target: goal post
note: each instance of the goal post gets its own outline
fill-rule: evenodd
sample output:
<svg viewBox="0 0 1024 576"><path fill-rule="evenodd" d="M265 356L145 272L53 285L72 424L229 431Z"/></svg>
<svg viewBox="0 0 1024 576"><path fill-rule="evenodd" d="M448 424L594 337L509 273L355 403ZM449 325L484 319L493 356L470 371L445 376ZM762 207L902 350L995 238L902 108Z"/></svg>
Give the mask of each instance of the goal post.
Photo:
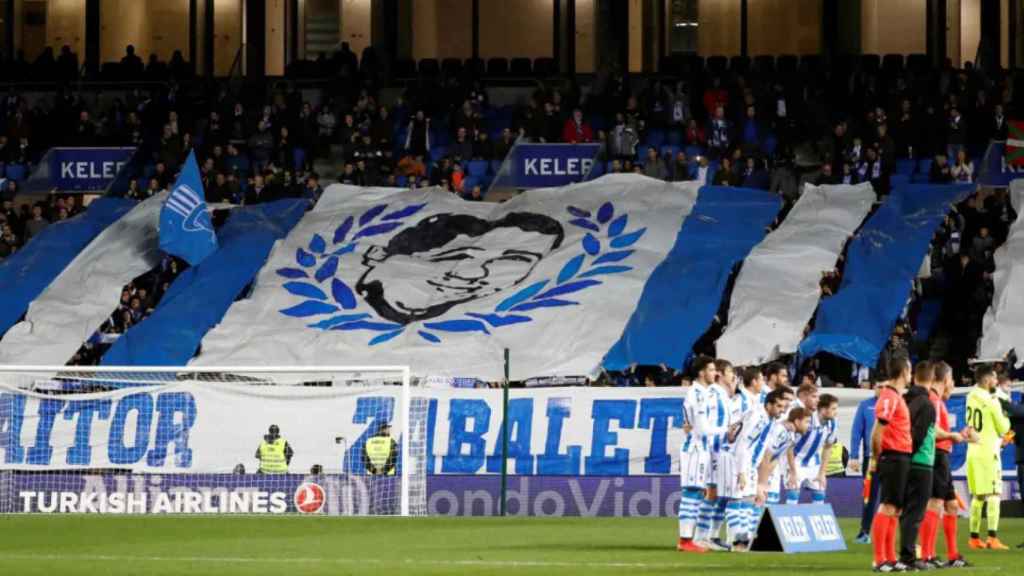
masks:
<svg viewBox="0 0 1024 576"><path fill-rule="evenodd" d="M429 401L407 366L252 367L72 367L0 366L0 512L225 513L411 516L426 515L427 419Z"/></svg>

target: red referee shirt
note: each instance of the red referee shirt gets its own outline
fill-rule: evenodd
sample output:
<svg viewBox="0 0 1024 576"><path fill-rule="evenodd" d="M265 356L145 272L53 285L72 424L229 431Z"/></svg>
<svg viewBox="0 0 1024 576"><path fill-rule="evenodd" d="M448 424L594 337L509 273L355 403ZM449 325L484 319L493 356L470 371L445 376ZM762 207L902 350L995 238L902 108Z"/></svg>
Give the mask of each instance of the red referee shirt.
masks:
<svg viewBox="0 0 1024 576"><path fill-rule="evenodd" d="M938 429L948 433L950 431L948 410L945 403L936 392L931 391L930 396L936 408L937 418L937 425ZM949 438L940 440L936 440L936 449L947 453L951 453L953 448L953 440Z"/></svg>
<svg viewBox="0 0 1024 576"><path fill-rule="evenodd" d="M881 441L881 452L893 452L911 454L913 449L909 410L903 397L892 387L884 386L876 402L876 418L878 422L885 425Z"/></svg>

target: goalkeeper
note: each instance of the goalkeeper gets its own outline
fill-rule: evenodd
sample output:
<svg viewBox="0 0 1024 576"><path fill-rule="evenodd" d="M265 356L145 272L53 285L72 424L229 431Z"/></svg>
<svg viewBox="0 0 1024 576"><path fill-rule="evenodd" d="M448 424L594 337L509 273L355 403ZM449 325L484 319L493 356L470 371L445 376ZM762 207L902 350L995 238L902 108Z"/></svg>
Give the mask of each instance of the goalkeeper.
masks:
<svg viewBox="0 0 1024 576"><path fill-rule="evenodd" d="M966 403L966 423L978 433L979 441L968 445L967 456L967 473L969 490L972 496L970 511L970 533L969 546L974 549L1008 550L997 535L999 521L1002 489L1001 464L1002 437L1010 430L1010 421L1003 412L999 401L994 394L997 382L996 372L991 366L976 371L976 386L968 395ZM987 503L987 516L988 538L984 541L980 540L981 518Z"/></svg>

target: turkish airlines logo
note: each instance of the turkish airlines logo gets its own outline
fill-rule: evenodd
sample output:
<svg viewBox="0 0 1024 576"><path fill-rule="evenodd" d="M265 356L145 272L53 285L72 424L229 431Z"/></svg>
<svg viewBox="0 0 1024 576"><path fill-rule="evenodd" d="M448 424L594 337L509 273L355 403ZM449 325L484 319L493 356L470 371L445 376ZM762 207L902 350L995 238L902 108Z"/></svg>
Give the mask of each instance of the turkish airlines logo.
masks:
<svg viewBox="0 0 1024 576"><path fill-rule="evenodd" d="M318 514L322 509L325 502L325 491L321 486L315 483L304 483L297 488L294 497L294 503L297 510L304 514Z"/></svg>

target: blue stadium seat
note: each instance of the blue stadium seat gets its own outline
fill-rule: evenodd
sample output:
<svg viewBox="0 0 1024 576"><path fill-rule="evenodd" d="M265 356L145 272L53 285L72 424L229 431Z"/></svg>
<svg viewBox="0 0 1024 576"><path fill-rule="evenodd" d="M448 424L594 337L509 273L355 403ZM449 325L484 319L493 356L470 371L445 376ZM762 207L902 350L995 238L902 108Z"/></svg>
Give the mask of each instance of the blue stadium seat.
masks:
<svg viewBox="0 0 1024 576"><path fill-rule="evenodd" d="M927 179L933 160L932 158L921 158L918 162L918 169L917 174L923 174Z"/></svg>
<svg viewBox="0 0 1024 576"><path fill-rule="evenodd" d="M895 173L898 174L910 175L913 174L917 166L917 162L912 159L899 159L896 163L896 168Z"/></svg>
<svg viewBox="0 0 1024 576"><path fill-rule="evenodd" d="M27 169L25 165L12 163L6 166L6 178L18 182L23 181L26 177L27 173Z"/></svg>
<svg viewBox="0 0 1024 576"><path fill-rule="evenodd" d="M680 147L675 145L669 144L665 144L660 147L660 152L663 157L666 156L671 159L674 159L675 157L681 149Z"/></svg>
<svg viewBox="0 0 1024 576"><path fill-rule="evenodd" d="M688 158L692 159L705 154L702 148L698 146L694 146L685 146L684 150Z"/></svg>
<svg viewBox="0 0 1024 576"><path fill-rule="evenodd" d="M429 152L429 157L431 162L437 162L447 155L448 150L446 146L432 146Z"/></svg>
<svg viewBox="0 0 1024 576"><path fill-rule="evenodd" d="M671 129L667 131L665 142L667 144L681 146L683 141L683 134L682 130L678 129Z"/></svg>
<svg viewBox="0 0 1024 576"><path fill-rule="evenodd" d="M403 188L408 186L408 177L404 175L398 175L396 178L396 185Z"/></svg>
<svg viewBox="0 0 1024 576"><path fill-rule="evenodd" d="M471 191L474 186L480 185L480 181L476 178L471 175L464 177L462 184L462 189L463 193L467 193Z"/></svg>
<svg viewBox="0 0 1024 576"><path fill-rule="evenodd" d="M481 160L471 160L467 166L467 171L469 175L479 178L487 175L489 166L487 161Z"/></svg>
<svg viewBox="0 0 1024 576"><path fill-rule="evenodd" d="M306 157L306 153L305 149L301 148L295 148L293 152L293 156L294 168L296 172L304 170Z"/></svg>
<svg viewBox="0 0 1024 576"><path fill-rule="evenodd" d="M908 174L895 173L890 176L890 187L894 189L911 183L912 176Z"/></svg>
<svg viewBox="0 0 1024 576"><path fill-rule="evenodd" d="M501 167L502 161L498 160L491 160L490 163L490 168L489 172L494 175L497 175Z"/></svg>
<svg viewBox="0 0 1024 576"><path fill-rule="evenodd" d="M657 149L661 147L665 140L666 133L659 129L652 129L648 131L645 142L647 146L652 146Z"/></svg>

